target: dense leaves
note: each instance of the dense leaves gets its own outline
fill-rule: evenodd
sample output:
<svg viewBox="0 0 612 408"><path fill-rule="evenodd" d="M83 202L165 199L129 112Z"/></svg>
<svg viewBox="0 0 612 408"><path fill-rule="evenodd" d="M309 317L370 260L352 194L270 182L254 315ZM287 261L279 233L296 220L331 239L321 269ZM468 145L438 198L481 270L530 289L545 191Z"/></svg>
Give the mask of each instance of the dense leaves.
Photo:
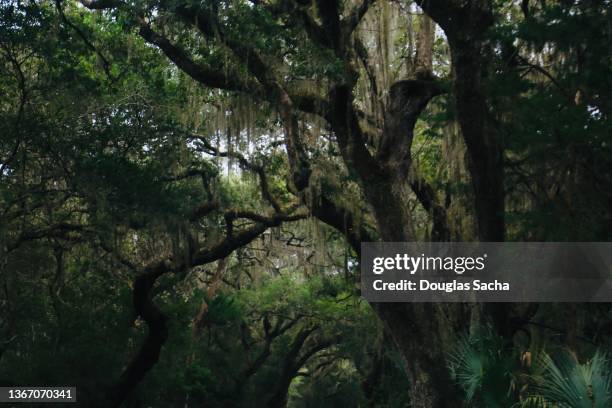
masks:
<svg viewBox="0 0 612 408"><path fill-rule="evenodd" d="M607 305L511 305L496 309L481 305L370 305L359 296L359 243L374 240L469 240L499 237L514 240L609 241L612 228L612 130L609 123L612 48L609 2L492 2L470 2L470 14L459 2L357 1L166 1L3 1L0 7L0 385L76 385L80 406L223 407L231 406L304 407L334 406L429 407L456 406L610 406L612 313Z"/></svg>

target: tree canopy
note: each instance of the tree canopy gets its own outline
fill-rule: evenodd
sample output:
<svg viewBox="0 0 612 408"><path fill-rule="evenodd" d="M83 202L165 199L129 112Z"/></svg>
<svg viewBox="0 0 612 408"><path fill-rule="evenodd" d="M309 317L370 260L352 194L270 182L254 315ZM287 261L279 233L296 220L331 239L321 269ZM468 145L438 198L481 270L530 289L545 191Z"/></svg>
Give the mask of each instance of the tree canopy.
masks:
<svg viewBox="0 0 612 408"><path fill-rule="evenodd" d="M612 130L608 120L612 95L612 30L609 1L365 0L101 0L9 1L0 3L0 385L76 385L81 406L265 406L269 407L354 406L424 407L497 406L609 406L611 391L612 311L606 304L368 304L359 294L359 263L362 241L609 241L612 237Z"/></svg>

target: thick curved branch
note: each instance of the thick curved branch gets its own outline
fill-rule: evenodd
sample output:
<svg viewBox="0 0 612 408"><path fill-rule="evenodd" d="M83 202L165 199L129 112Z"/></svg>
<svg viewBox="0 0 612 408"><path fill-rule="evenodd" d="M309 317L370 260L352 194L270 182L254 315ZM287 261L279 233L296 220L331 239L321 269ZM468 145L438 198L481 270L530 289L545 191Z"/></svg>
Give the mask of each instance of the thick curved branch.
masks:
<svg viewBox="0 0 612 408"><path fill-rule="evenodd" d="M138 276L134 281L133 294L133 304L136 312L146 323L149 329L146 337L135 357L130 362L121 375L118 381L111 390L109 396L111 406L119 407L133 389L137 386L147 373L158 362L163 347L168 337L167 317L155 304L152 300L151 292L157 279L169 270L166 264L158 264L157 266Z"/></svg>
<svg viewBox="0 0 612 408"><path fill-rule="evenodd" d="M186 51L171 42L165 37L157 33L145 22L140 22L140 35L148 42L156 46L179 68L195 80L208 87L225 90L244 93L256 98L260 98L274 104L278 103L280 93L277 85L269 86L276 81L271 75L271 71L257 54L255 50L248 49L244 44L238 45L226 42L235 55L243 57L243 62L246 62L254 76L245 78L228 64L222 69L215 69L205 64L193 60ZM328 101L321 96L311 92L289 88L282 91L287 94L298 109L306 113L321 115L326 111ZM198 24L201 25L200 19Z"/></svg>
<svg viewBox="0 0 612 408"><path fill-rule="evenodd" d="M167 259L154 262L145 267L140 275L135 278L133 290L133 300L135 312L147 323L149 331L136 356L131 360L115 385L109 392L109 400L112 407L119 407L127 397L157 362L168 336L167 317L153 302L153 288L157 280L162 276L169 273L182 273L191 267L213 262L227 257L235 250L248 244L255 239L269 227L278 226L284 221L292 221L305 218L307 214L276 214L270 217L260 216L238 212L237 215L248 215L257 218L258 223L251 227L229 235L212 246L200 249L196 254L191 254L188 261L174 261Z"/></svg>
<svg viewBox="0 0 612 408"><path fill-rule="evenodd" d="M202 63L197 63L188 55L186 51L170 42L167 38L153 31L148 24L141 22L139 33L146 41L160 48L165 55L179 68L198 82L209 87L226 90L243 92L256 95L263 90L256 82L251 79L242 79L239 74L232 69L222 70L215 69Z"/></svg>
<svg viewBox="0 0 612 408"><path fill-rule="evenodd" d="M377 153L377 159L387 162L403 163L409 167L413 131L417 118L432 98L442 93L442 89L433 81L411 80L397 81L391 88L389 97L390 101L385 116L385 123L380 147Z"/></svg>
<svg viewBox="0 0 612 408"><path fill-rule="evenodd" d="M191 266L203 265L228 256L237 248L245 246L255 239L266 230L271 227L279 226L283 222L300 220L306 218L308 214L302 213L297 213L288 215L284 214L276 214L269 217L263 216L257 216L258 222L254 225L246 229L239 231L227 236L223 239L212 246L199 250L193 257ZM255 216L249 212L248 216Z"/></svg>

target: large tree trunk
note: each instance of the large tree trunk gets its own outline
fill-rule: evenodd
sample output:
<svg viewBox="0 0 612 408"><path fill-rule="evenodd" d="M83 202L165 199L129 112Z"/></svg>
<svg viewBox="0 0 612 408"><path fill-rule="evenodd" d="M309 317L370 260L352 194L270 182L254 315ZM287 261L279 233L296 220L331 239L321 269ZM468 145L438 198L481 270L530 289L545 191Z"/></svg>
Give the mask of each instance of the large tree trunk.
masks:
<svg viewBox="0 0 612 408"><path fill-rule="evenodd" d="M410 152L414 125L419 115L431 98L441 92L433 82L421 80L398 81L392 86L389 103L385 113L385 124L379 151L365 167L363 162L351 161L351 153L357 148L352 144L360 141L354 135L342 136L346 128L336 127L347 164L357 169L365 196L372 208L377 224L379 237L382 241L391 242L413 241L415 237L412 231L412 215L407 204L410 197L411 183L409 175L411 166ZM463 309L461 305L450 305L387 303L380 303L373 306L401 354L411 385L409 392L413 407L458 407L463 405L453 384L446 362L446 355L452 345L453 334L458 330L457 324L470 320L457 318ZM422 198L428 198L430 208L440 211L431 192L426 189L419 192ZM441 231L448 231L444 214L437 213ZM441 233L440 237L447 237L448 233Z"/></svg>
<svg viewBox="0 0 612 408"><path fill-rule="evenodd" d="M504 197L503 147L488 112L487 103L487 96L482 82L488 62L485 56L485 32L494 21L490 3L485 0L474 0L462 2L450 0L430 0L418 2L425 12L437 23L441 26L448 38L451 51L458 122L468 150L468 162L473 188L479 239L483 241L504 241Z"/></svg>
<svg viewBox="0 0 612 408"><path fill-rule="evenodd" d="M451 42L451 50L455 79L455 88L458 119L468 152L468 161L474 196L479 240L484 241L500 242L504 240L504 187L503 154L502 146L488 116L486 98L482 89L482 75L481 70L484 63L482 56L482 46L469 40L456 40Z"/></svg>
<svg viewBox="0 0 612 408"><path fill-rule="evenodd" d="M455 386L446 363L446 356L453 344L453 340L458 328L458 323L469 319L460 319L460 312L465 309L457 304L448 305L434 304L388 303L374 304L374 308L390 334L402 357L411 385L410 390L411 406L420 408L457 407L463 406L458 390Z"/></svg>
<svg viewBox="0 0 612 408"><path fill-rule="evenodd" d="M449 39L455 76L454 84L458 119L468 152L468 163L472 181L479 239L486 241L504 241L504 200L502 147L488 115L485 91L482 84L483 69L485 65L483 33L493 21L488 3L479 1L459 2L442 0L422 3L422 7L445 31ZM411 382L411 398L413 407L456 407L464 406L451 378L446 362L446 355L454 343L454 334L465 327L470 320L464 304L406 304L382 303L373 306L400 350ZM381 239L385 241L409 241L415 238L409 233L410 214L404 214L396 205L406 205L399 193L407 190L407 168L410 164L410 151L413 129L417 116L438 91L426 80L427 76L420 72L418 81L401 81L392 87L385 115L385 125L380 149L376 159L384 170L378 180L370 180L362 173L363 189L374 211ZM497 327L509 328L507 308L502 306L489 309ZM421 70L429 64L428 55L421 50L418 56ZM421 34L426 38L431 38L425 30ZM428 45L421 41L424 49Z"/></svg>

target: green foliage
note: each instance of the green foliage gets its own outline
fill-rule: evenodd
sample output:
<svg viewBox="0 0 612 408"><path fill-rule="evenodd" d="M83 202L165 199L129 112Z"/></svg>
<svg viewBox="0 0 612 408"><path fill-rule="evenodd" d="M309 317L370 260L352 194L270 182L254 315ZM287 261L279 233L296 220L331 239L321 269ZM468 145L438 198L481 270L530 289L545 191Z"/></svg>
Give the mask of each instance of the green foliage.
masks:
<svg viewBox="0 0 612 408"><path fill-rule="evenodd" d="M605 354L598 352L586 363L580 364L574 355L568 352L560 354L554 361L547 353L540 353L537 363L542 371L534 376L537 391L541 396L541 406L546 406L546 400L549 404L554 404L560 407L591 408L603 408L612 405L612 372L609 361Z"/></svg>
<svg viewBox="0 0 612 408"><path fill-rule="evenodd" d="M155 30L211 71L230 75L239 85L258 80L262 92L274 92L262 78L254 79L248 66L255 52L294 91L305 91L306 96L327 95L331 83L347 83L351 75L365 75L363 61L352 61L354 50L333 50L316 43L306 33L308 25L321 23L315 6L312 22L299 13L312 5L309 2L200 1L128 2L138 13L127 13L127 8L92 12L73 2L2 1L0 4L0 384L77 385L82 406L92 406L116 383L128 363L137 354L151 328L134 314L134 283L149 266L163 260L172 271L159 278L149 296L167 318L168 336L158 362L129 397L125 406L266 406L275 392L286 393L289 407L378 406L409 407L411 386L395 344L388 337L373 309L358 296L357 255L349 249L341 231L328 229L314 218L269 229L259 237L229 254L215 244L231 236L224 210L237 209L272 215L273 209L257 175L231 157L210 157L191 134L197 133L219 149L217 156L231 156L237 152L266 172L269 192L283 206L304 209L318 196L352 211L357 226L362 223L372 237L378 236L370 206L356 172L347 166L327 120L336 112L329 106L324 118L295 112L304 131L306 156L312 161L311 186L297 194L288 186L291 172L286 151L282 148L283 129L273 104L263 103L261 96L202 88L157 49L136 35L137 18L144 15ZM487 57L492 63L484 78L490 114L505 148L508 238L525 240L609 240L612 223L610 89L612 89L611 54L608 2L527 2L531 12L524 16L515 2L496 2L496 23L487 35ZM501 338L489 326L460 337L449 357L449 368L468 405L484 407L549 406L604 407L612 404L609 327L605 326L612 317L604 306L577 305L577 331L587 339L580 354L594 357L582 364L569 354L553 359L542 351L531 368L521 363L525 346ZM413 140L413 165L435 191L455 225L454 238L468 239L472 196L466 163L468 157L456 121L447 39L438 32L434 42L434 69L447 95L437 97L417 121ZM558 305L543 306L521 329L541 338L546 350L566 346L569 329ZM377 70L403 75L403 67L413 59L414 32L406 19L396 34L380 29L390 46L402 49L397 60L373 61ZM202 12L215 12L222 27L213 36L186 29L190 22L174 13L201 5ZM431 218L410 195L416 237L428 237ZM228 264L191 265L202 248L216 248ZM367 90L354 90L359 108L385 101L387 89L379 89L371 102ZM235 220L233 233L246 230L257 222L249 218ZM545 335L529 325L551 321ZM374 152L377 142L375 134L366 148ZM389 23L388 13L381 17L381 26Z"/></svg>
<svg viewBox="0 0 612 408"><path fill-rule="evenodd" d="M492 95L492 103L507 150L507 173L509 197L509 231L512 239L568 240L609 240L609 216L610 196L602 191L610 190L612 179L609 173L612 141L609 117L609 93L602 90L609 88L611 73L609 59L611 54L609 17L602 4L590 2L567 3L563 2L548 2L529 6L529 17L523 17L515 6L509 4L499 5L499 22L490 33L500 57L496 73L491 75L489 88ZM533 59L533 55L541 55L540 60Z"/></svg>
<svg viewBox="0 0 612 408"><path fill-rule="evenodd" d="M466 402L471 406L480 407L505 407L510 406L513 399L512 390L518 358L508 346L505 340L492 331L490 327L486 326L476 330L473 334L461 336L449 357L449 367L454 378L465 393Z"/></svg>
<svg viewBox="0 0 612 408"><path fill-rule="evenodd" d="M539 351L520 354L518 350L510 345L488 327L476 329L470 336L463 335L457 342L449 357L449 366L457 383L464 390L466 403L470 406L479 407L557 407L609 407L612 396L612 377L609 365L609 361L604 353L597 351L584 364L580 364L574 354L567 351L557 353L554 359L544 350L546 343L535 348L533 343L530 348Z"/></svg>

